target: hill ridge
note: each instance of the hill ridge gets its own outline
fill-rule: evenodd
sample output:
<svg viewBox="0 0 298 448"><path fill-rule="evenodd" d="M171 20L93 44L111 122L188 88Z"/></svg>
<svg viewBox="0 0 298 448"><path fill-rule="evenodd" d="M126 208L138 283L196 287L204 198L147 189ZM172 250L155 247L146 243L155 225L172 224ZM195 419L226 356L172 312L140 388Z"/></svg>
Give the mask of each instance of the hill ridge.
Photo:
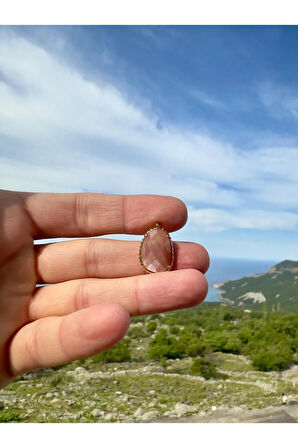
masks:
<svg viewBox="0 0 298 448"><path fill-rule="evenodd" d="M250 276L246 276L236 280L228 280L220 283L216 283L212 286L222 291L219 295L220 299L224 302L237 307L247 309L267 309L271 311L285 311L298 313L298 261L290 260L284 260L269 268L267 272L259 274L254 274Z"/></svg>

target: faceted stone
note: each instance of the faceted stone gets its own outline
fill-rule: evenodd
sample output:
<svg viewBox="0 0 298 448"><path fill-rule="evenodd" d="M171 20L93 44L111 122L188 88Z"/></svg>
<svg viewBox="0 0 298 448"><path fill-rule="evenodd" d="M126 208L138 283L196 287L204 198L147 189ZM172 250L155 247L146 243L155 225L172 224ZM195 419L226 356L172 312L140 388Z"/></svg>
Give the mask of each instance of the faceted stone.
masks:
<svg viewBox="0 0 298 448"><path fill-rule="evenodd" d="M140 255L141 261L143 265L148 271L153 272L160 272L168 270L172 263L172 249L171 242L166 232L160 228L155 228L150 230L144 238L141 248Z"/></svg>

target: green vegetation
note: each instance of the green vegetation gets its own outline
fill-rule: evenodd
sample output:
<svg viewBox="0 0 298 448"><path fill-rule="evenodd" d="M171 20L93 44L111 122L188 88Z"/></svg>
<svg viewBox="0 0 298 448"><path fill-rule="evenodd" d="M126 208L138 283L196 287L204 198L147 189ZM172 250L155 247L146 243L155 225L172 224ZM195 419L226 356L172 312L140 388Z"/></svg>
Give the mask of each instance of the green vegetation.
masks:
<svg viewBox="0 0 298 448"><path fill-rule="evenodd" d="M131 359L131 355L127 339L124 339L121 341L115 346L108 350L101 353L97 355L93 356L93 360L96 361L102 361L108 363L112 363L116 362L119 363L132 360Z"/></svg>
<svg viewBox="0 0 298 448"><path fill-rule="evenodd" d="M195 357L214 352L219 352L235 354L242 354L250 357L257 368L264 371L279 370L289 367L294 360L298 345L298 315L287 313L268 312L265 316L262 312L247 313L238 309L230 308L227 312L227 305L206 303L192 309L172 312L170 317L166 316L160 319L161 324L170 323L169 329L163 328L159 329L149 344L147 354L149 359L159 360L163 358L170 359L182 359L186 357Z"/></svg>
<svg viewBox="0 0 298 448"><path fill-rule="evenodd" d="M242 406L243 410L281 404L281 394L285 393L293 401L298 400L297 389L297 378L298 314L255 310L249 312L220 303L204 303L193 308L150 316L132 317L132 324L127 336L114 347L98 355L55 368L41 370L19 377L0 392L0 422L68 422L143 421L134 415L140 407L147 412L155 411L159 417L173 411L177 403L193 406L196 412L211 413L211 406L230 408Z"/></svg>
<svg viewBox="0 0 298 448"><path fill-rule="evenodd" d="M266 273L249 277L244 277L237 280L227 281L220 285L220 289L223 290L222 298L227 299L228 303L239 307L243 309L256 309L263 310L265 315L267 311L278 312L284 311L287 312L294 312L298 313L298 261L285 260L269 269ZM260 294L266 299L266 303L256 296L251 294Z"/></svg>
<svg viewBox="0 0 298 448"><path fill-rule="evenodd" d="M202 354L205 349L205 345L202 341L198 333L193 332L191 327L186 330L181 330L178 336L169 336L167 330L163 328L159 330L154 338L150 343L147 353L149 359L160 360L163 358L172 359L183 358L189 356L196 356Z"/></svg>
<svg viewBox="0 0 298 448"><path fill-rule="evenodd" d="M0 423L17 422L21 421L20 417L20 413L16 411L1 411L0 409Z"/></svg>
<svg viewBox="0 0 298 448"><path fill-rule="evenodd" d="M193 375L198 375L204 377L205 379L216 378L218 375L214 364L210 362L203 359L195 359L192 364L190 368L190 373Z"/></svg>
<svg viewBox="0 0 298 448"><path fill-rule="evenodd" d="M157 323L154 321L149 321L146 326L147 332L151 334L152 333L157 329Z"/></svg>

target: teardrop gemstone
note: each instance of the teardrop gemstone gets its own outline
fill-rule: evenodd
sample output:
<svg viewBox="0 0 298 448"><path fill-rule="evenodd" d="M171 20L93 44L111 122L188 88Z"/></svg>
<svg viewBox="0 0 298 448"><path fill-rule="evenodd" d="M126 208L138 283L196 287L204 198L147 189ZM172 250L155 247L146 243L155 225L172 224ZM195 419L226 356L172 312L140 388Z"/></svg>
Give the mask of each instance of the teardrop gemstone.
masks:
<svg viewBox="0 0 298 448"><path fill-rule="evenodd" d="M173 257L174 255L172 242L168 233L163 229L158 226L154 228L149 230L145 235L140 247L140 261L144 268L148 271L153 273L166 271L171 269L173 262Z"/></svg>

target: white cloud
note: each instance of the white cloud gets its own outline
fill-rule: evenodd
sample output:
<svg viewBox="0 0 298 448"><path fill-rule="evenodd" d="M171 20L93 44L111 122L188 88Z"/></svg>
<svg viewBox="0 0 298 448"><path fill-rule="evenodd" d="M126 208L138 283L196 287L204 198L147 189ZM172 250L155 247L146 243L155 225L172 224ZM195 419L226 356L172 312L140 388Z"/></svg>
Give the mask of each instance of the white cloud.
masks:
<svg viewBox="0 0 298 448"><path fill-rule="evenodd" d="M211 209L198 209L190 208L189 213L189 219L191 224L196 228L200 230L210 232L227 230L232 228L245 229L272 230L298 230L298 214L294 213L264 210L237 210Z"/></svg>
<svg viewBox="0 0 298 448"><path fill-rule="evenodd" d="M267 109L269 114L280 119L285 117L283 116L291 116L296 119L298 118L298 89L294 89L284 85L280 85L269 82L265 82L260 86L259 91L259 95L260 99L263 104Z"/></svg>
<svg viewBox="0 0 298 448"><path fill-rule="evenodd" d="M89 81L84 73L72 67L62 59L54 56L42 48L14 34L2 32L0 40L0 175L2 188L37 191L77 191L88 190L114 193L150 193L176 195L189 203L203 204L204 209L193 212L193 223L209 229L220 230L233 227L248 228L296 228L296 214L287 212L287 208L298 208L298 195L294 192L298 187L298 148L280 148L260 149L246 152L195 131L191 132L178 127L166 126L161 129L157 126L157 117L144 111L135 105L116 87L101 81ZM254 208L253 204L270 211L240 212L245 208Z"/></svg>
<svg viewBox="0 0 298 448"><path fill-rule="evenodd" d="M187 89L187 91L193 98L206 105L216 109L224 109L226 108L225 104L224 104L216 98L198 89L193 89L189 88L191 89Z"/></svg>

